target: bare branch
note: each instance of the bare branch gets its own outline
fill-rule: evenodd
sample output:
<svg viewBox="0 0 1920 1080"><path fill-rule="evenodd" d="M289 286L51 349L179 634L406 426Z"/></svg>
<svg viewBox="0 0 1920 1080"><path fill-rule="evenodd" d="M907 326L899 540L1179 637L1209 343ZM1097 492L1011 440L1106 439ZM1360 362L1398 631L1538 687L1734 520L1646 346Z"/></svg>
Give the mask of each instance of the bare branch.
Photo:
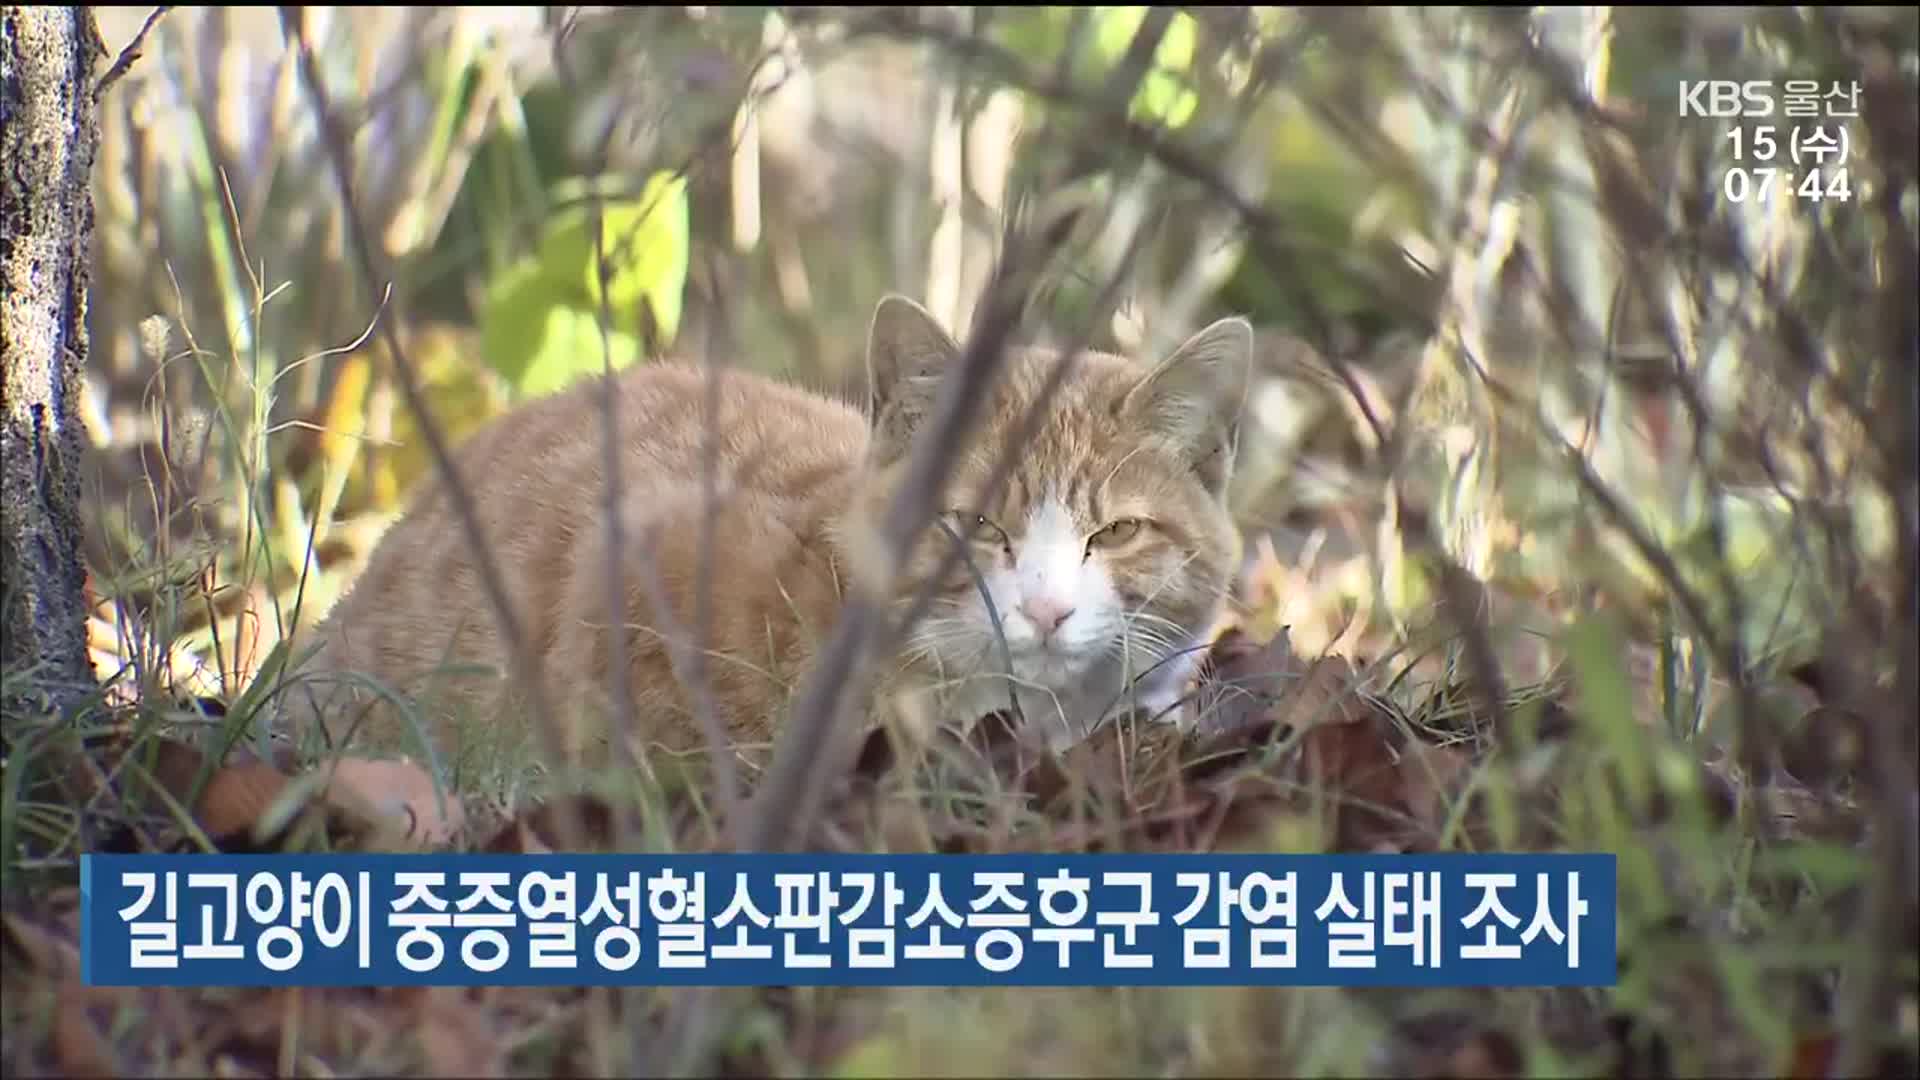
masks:
<svg viewBox="0 0 1920 1080"><path fill-rule="evenodd" d="M397 319L381 319L380 324L406 404L417 419L437 473L473 553L479 574L512 664L512 673L526 696L554 763L567 760L556 716L549 703L543 678L526 645L524 633L479 520L473 501L454 464L442 429L432 414L416 372L405 351ZM305 31L302 9L280 7L279 12L284 33L296 48L301 73L321 131L355 254L372 299L378 307L380 274L373 246L353 194L350 155L346 139L334 117ZM563 843L574 846L581 831L570 804L560 816Z"/></svg>
<svg viewBox="0 0 1920 1080"><path fill-rule="evenodd" d="M613 742L617 753L630 753L637 727L627 655L627 595L623 574L625 545L621 475L622 445L619 438L619 386L612 363L609 269L605 245L603 200L597 182L588 191L588 211L593 242L594 271L599 288L596 320L602 356L601 419L603 430L603 514L607 540L605 564L609 643L608 688L613 707ZM578 91L566 47L576 12L570 12L568 21L554 36L553 48L556 70L565 85ZM604 171L606 138L600 140L594 178Z"/></svg>
<svg viewBox="0 0 1920 1080"><path fill-rule="evenodd" d="M140 58L146 37L162 16L171 10L171 5L160 5L151 11L131 42L124 47L108 70L97 82L92 92L93 100L97 105L108 88L125 75L135 61Z"/></svg>

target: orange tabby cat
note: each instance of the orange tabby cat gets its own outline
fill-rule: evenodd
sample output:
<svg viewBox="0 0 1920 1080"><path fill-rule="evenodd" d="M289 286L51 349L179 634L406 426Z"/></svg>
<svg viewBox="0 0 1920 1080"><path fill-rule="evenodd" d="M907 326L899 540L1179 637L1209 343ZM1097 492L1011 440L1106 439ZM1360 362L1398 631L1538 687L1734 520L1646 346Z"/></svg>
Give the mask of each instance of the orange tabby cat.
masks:
<svg viewBox="0 0 1920 1080"><path fill-rule="evenodd" d="M891 597L903 612L958 535L971 557L937 584L928 613L879 665L876 693L919 695L945 720L969 721L1016 701L1028 725L1058 749L1124 708L1173 716L1239 557L1239 538L1223 504L1239 414L1251 368L1252 331L1243 319L1222 319L1155 364L1084 352L1000 491L984 490L999 454L1048 376L1057 353L1013 348L940 504L952 508L918 540ZM693 750L705 745L693 697L675 674L669 636L696 627L707 373L695 367L646 363L619 374L626 655L610 655L599 379L517 408L476 435L455 457L572 752L594 754L610 735L609 673L617 670L629 685L643 743ZM713 709L734 745L769 744L793 690L832 627L866 541L899 484L913 438L960 348L920 306L894 295L877 305L869 340L873 419L835 400L743 372L722 372L706 672ZM322 646L289 699L340 739L349 727L412 744L385 690L420 698L419 718L445 751L497 737L529 737L522 696L508 693L510 664L458 518L437 482L421 494L378 545L360 579L319 628ZM655 598L664 596L672 618L654 617Z"/></svg>

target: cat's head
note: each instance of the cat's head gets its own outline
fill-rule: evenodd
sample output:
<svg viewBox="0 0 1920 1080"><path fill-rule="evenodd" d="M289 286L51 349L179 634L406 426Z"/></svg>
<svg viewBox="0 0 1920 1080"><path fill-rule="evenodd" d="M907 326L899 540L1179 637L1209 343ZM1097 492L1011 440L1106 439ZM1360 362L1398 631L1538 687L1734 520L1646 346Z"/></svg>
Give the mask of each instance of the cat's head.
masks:
<svg viewBox="0 0 1920 1080"><path fill-rule="evenodd" d="M938 501L942 512L914 545L894 594L904 605L935 575L957 535L968 557L934 584L933 599L902 653L918 670L949 678L1004 671L1009 654L1016 681L1055 692L1076 688L1101 663L1124 663L1132 673L1149 673L1207 629L1239 562L1239 539L1224 502L1250 372L1253 334L1244 318L1213 323L1164 357L1143 360L1090 351L1079 354L1031 438L1019 435L1059 356L1054 350L1012 347ZM957 365L962 349L927 312L904 298L889 295L876 309L869 342L873 432L862 505L877 514L900 485L915 436L933 413L943 377ZM1011 470L998 488L988 486L1003 448L1013 453Z"/></svg>

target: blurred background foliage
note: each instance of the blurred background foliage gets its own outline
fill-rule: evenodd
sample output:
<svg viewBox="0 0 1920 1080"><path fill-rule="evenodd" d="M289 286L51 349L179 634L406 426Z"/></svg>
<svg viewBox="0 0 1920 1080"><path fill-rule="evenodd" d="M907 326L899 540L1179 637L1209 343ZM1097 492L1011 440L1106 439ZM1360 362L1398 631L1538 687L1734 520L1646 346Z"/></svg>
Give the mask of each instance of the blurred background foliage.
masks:
<svg viewBox="0 0 1920 1080"><path fill-rule="evenodd" d="M1912 13L1680 9L1342 10L1199 8L1172 12L1120 126L1098 96L1147 17L1144 8L808 9L662 7L645 9L311 9L308 30L351 137L357 202L392 269L384 317L404 327L440 424L456 439L521 397L670 351L770 372L858 399L865 315L883 290L908 291L954 326L969 319L1009 214L1043 199L1088 198L1108 211L1048 296L1057 327L1083 316L1137 226L1145 238L1101 347L1151 349L1212 313L1245 312L1261 330L1264 372L1238 495L1251 535L1268 537L1333 621L1304 629L1312 646L1430 608L1429 574L1403 554L1392 483L1406 484L1459 564L1511 595L1540 596L1594 583L1651 636L1671 605L1635 527L1737 628L1750 657L1807 653L1835 554L1812 551L1807 499L1847 507L1860 553L1891 560L1900 492L1859 471L1876 401L1897 402L1906 386L1856 303L1887 272L1882 246L1912 241L1914 199L1857 159L1850 202L1718 198L1724 124L1674 115L1682 77L1859 80L1860 41L1883 49L1895 84L1913 86ZM177 612L190 654L282 634L298 595L304 620L322 610L428 463L393 383L314 121L274 11L177 9L159 21L142 60L104 102L95 261L94 433L101 453L91 559L101 591L139 606L157 580L207 579L206 611ZM1103 152L1069 192L1030 191L1043 163L1091 141ZM1782 345L1777 313L1791 309L1826 375L1813 378ZM1567 472L1570 449L1626 509L1624 531ZM147 11L103 8L109 46L129 40ZM1730 570L1753 595L1729 614L1713 584ZM594 220L608 267L603 339ZM1754 274L1714 264L1731 250Z"/></svg>

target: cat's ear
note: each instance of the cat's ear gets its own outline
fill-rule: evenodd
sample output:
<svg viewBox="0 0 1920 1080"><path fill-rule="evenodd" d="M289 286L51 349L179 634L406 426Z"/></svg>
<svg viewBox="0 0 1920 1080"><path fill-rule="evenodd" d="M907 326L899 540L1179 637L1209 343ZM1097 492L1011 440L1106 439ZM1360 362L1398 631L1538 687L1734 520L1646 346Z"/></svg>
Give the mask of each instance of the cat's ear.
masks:
<svg viewBox="0 0 1920 1080"><path fill-rule="evenodd" d="M876 437L887 460L902 455L921 421L930 413L941 379L961 354L961 348L926 309L904 296L890 293L878 302L870 328L867 358L871 390L871 417Z"/></svg>
<svg viewBox="0 0 1920 1080"><path fill-rule="evenodd" d="M1122 419L1164 439L1183 454L1211 493L1222 494L1229 478L1242 414L1252 375L1253 333L1250 323L1240 316L1219 320L1195 334L1151 370L1123 396L1119 408Z"/></svg>

